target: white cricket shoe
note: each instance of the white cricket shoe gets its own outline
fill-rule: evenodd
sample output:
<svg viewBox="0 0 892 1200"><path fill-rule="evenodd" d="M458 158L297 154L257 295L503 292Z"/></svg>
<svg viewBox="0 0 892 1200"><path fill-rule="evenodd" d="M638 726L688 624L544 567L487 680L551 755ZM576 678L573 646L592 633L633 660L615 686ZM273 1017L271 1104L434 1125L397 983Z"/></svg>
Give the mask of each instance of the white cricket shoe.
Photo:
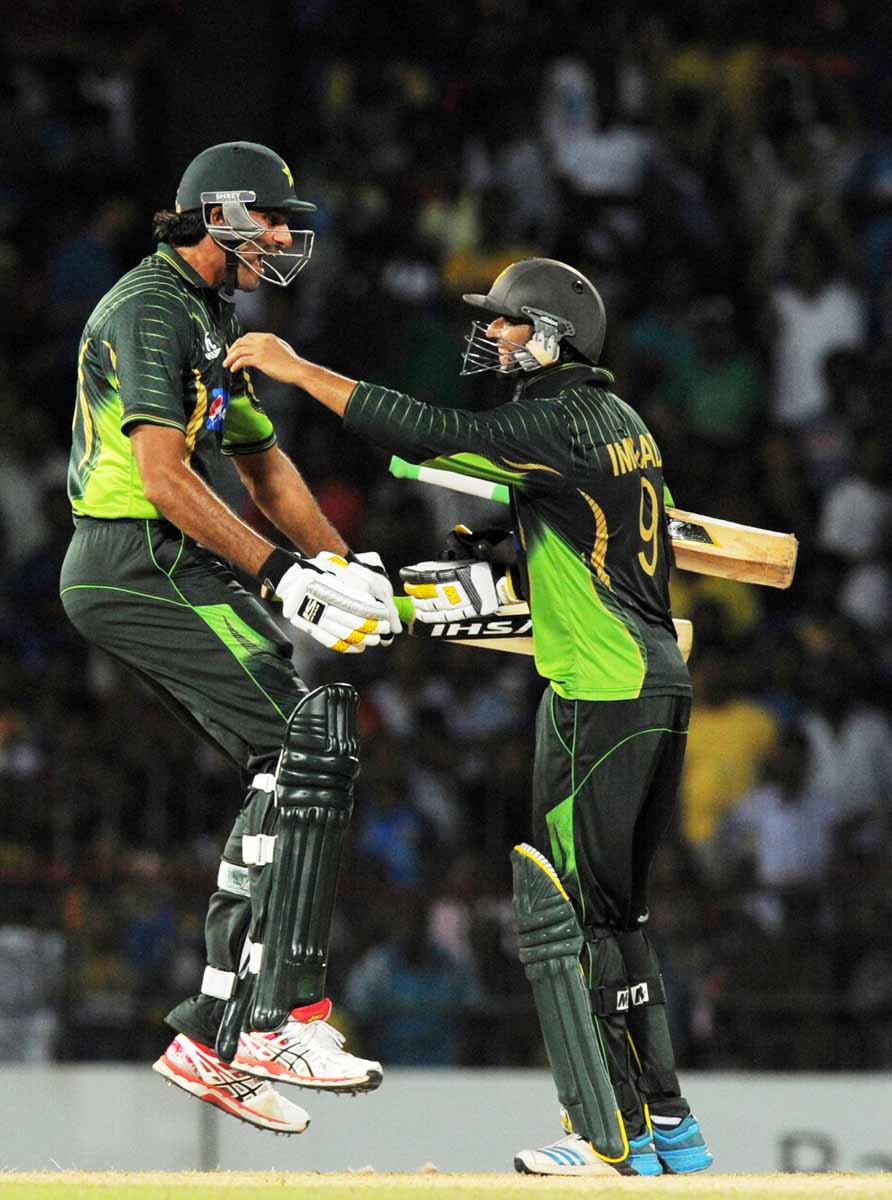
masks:
<svg viewBox="0 0 892 1200"><path fill-rule="evenodd" d="M514 1169L520 1173L539 1175L570 1176L590 1177L595 1176L610 1176L616 1179L617 1175L615 1168L604 1161L595 1153L588 1141L578 1134L571 1133L558 1141L539 1149L520 1151L514 1158Z"/></svg>
<svg viewBox="0 0 892 1200"><path fill-rule="evenodd" d="M294 1009L282 1028L271 1032L242 1032L232 1065L247 1073L261 1078L317 1090L355 1094L374 1090L381 1084L383 1073L380 1063L356 1057L343 1050L344 1036L327 1022L331 1011L331 1000L323 999L317 1003Z"/></svg>
<svg viewBox="0 0 892 1200"><path fill-rule="evenodd" d="M170 1082L194 1096L251 1125L283 1134L297 1134L303 1132L311 1122L306 1111L277 1093L270 1084L236 1069L221 1061L213 1050L179 1033L151 1068Z"/></svg>

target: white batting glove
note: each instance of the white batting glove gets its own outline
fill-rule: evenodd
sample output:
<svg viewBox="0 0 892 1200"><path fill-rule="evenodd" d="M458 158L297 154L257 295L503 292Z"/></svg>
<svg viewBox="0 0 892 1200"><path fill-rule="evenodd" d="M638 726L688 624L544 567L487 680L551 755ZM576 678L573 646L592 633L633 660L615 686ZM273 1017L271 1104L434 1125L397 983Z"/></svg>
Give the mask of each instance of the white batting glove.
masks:
<svg viewBox="0 0 892 1200"><path fill-rule="evenodd" d="M507 576L496 576L492 564L476 560L456 560L452 561L426 561L402 568L399 574L405 585L406 593L412 597L417 619L425 624L444 624L492 614L503 604L515 603L516 599Z"/></svg>
<svg viewBox="0 0 892 1200"><path fill-rule="evenodd" d="M282 613L292 624L328 648L343 653L360 653L367 647L392 641L393 633L387 605L377 599L367 584L365 568L350 573L346 560L340 556L324 552L308 560L278 550L271 556L261 573L266 596L273 594L282 602ZM275 584L271 580L283 565L288 567Z"/></svg>
<svg viewBox="0 0 892 1200"><path fill-rule="evenodd" d="M351 585L366 590L387 608L390 636L382 638L382 644L389 644L393 636L402 631L402 624L393 599L393 589L380 556L377 552L365 552L357 554L351 551L348 558L328 552L322 552L309 561L323 570L350 581Z"/></svg>
<svg viewBox="0 0 892 1200"><path fill-rule="evenodd" d="M387 575L380 555L375 551L355 553L349 562L348 571L359 574L373 596L385 605L388 611L388 619L391 629L391 635L399 634L402 630L402 624L393 597L393 587Z"/></svg>

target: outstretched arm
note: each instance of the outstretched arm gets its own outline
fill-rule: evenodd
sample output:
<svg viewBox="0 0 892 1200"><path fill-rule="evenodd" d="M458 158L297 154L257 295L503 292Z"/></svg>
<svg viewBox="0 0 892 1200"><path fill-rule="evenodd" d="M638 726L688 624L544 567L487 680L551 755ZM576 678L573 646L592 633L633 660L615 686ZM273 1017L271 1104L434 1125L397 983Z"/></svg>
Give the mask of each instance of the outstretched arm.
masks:
<svg viewBox="0 0 892 1200"><path fill-rule="evenodd" d="M519 480L533 470L540 487L563 486L563 477L569 473L565 415L534 400L515 400L487 414L429 404L390 389L352 380L301 358L287 343L271 334L254 333L241 336L231 347L225 363L234 371L246 367L256 369L279 381L299 387L340 416L350 430L385 447L414 458L468 452L482 455Z"/></svg>
<svg viewBox="0 0 892 1200"><path fill-rule="evenodd" d="M356 386L356 382L301 358L288 343L272 334L264 333L251 333L241 336L231 347L224 364L233 373L246 367L258 369L271 378L301 388L338 415L343 416L349 399Z"/></svg>

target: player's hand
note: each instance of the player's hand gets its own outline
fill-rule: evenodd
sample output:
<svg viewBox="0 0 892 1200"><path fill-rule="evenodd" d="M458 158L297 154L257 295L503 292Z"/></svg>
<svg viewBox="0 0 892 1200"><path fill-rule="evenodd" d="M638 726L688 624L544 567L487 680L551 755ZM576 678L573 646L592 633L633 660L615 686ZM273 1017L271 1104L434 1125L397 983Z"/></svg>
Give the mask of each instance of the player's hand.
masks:
<svg viewBox="0 0 892 1200"><path fill-rule="evenodd" d="M254 332L242 335L230 347L223 366L235 373L245 368L257 369L269 377L284 383L295 383L295 368L302 360L288 343L273 334Z"/></svg>
<svg viewBox="0 0 892 1200"><path fill-rule="evenodd" d="M489 562L506 567L516 563L518 555L518 544L516 534L511 530L499 527L489 527L473 531L463 524L456 524L447 536L441 555L444 560L464 560L471 559Z"/></svg>
<svg viewBox="0 0 892 1200"><path fill-rule="evenodd" d="M412 597L417 620L425 624L444 624L492 614L502 605L516 602L508 576L497 576L491 564L472 560L426 561L402 568L400 574L407 594Z"/></svg>
<svg viewBox="0 0 892 1200"><path fill-rule="evenodd" d="M402 624L394 599L393 587L388 577L380 555L376 552L351 553L348 557L348 570L360 576L374 597L383 603L387 609L392 636L402 632ZM386 644L382 637L382 644Z"/></svg>
<svg viewBox="0 0 892 1200"><path fill-rule="evenodd" d="M393 589L379 554L373 551L358 553L350 551L346 557L323 551L311 561L322 569L348 581L350 585L365 589L386 607L391 636L382 635L382 644L390 644L394 635L402 632L402 625L394 600Z"/></svg>
<svg viewBox="0 0 892 1200"><path fill-rule="evenodd" d="M361 653L366 647L389 643L401 627L394 607L397 629L392 627L388 607L372 593L365 578L368 569L349 571L350 564L341 556L325 552L304 560L281 549L273 552L261 572L264 595L269 599L273 594L281 601L283 615L295 626L328 648L343 653Z"/></svg>

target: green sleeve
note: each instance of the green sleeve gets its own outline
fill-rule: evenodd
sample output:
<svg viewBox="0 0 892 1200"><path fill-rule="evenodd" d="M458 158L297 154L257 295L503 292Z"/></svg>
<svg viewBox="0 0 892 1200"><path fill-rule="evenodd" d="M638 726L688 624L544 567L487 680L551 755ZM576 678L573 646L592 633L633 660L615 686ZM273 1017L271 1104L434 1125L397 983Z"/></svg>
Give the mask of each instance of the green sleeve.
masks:
<svg viewBox="0 0 892 1200"><path fill-rule="evenodd" d="M228 405L221 448L223 454L229 456L257 453L267 450L276 444L276 434L271 420L256 397L249 372L245 370L237 373L233 380L233 392Z"/></svg>
<svg viewBox="0 0 892 1200"><path fill-rule="evenodd" d="M96 348L110 383L120 398L120 426L123 432L136 421L172 426L186 432L183 379L190 363L191 343L191 321L185 306L177 297L159 289L141 292L119 307L109 321L100 345Z"/></svg>

